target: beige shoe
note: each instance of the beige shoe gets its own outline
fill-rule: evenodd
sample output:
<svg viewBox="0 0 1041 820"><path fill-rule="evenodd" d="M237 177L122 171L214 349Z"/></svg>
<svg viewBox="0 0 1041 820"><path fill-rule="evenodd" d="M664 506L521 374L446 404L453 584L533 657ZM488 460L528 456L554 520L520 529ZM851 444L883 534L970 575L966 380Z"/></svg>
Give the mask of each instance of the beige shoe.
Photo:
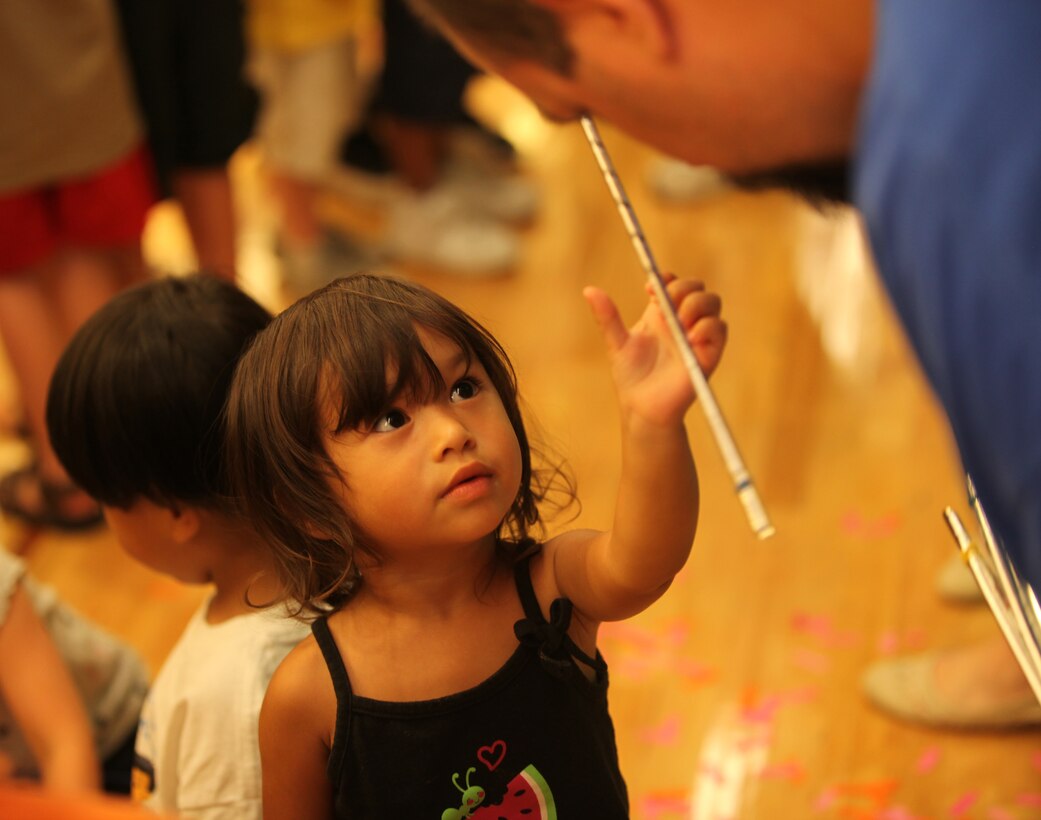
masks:
<svg viewBox="0 0 1041 820"><path fill-rule="evenodd" d="M869 700L880 709L901 720L939 728L979 730L1011 730L1041 726L1041 706L1031 693L1017 689L1015 695L1004 699L995 693L983 691L991 683L987 675L992 669L984 666L975 677L987 678L978 686L970 686L963 675L948 675L939 666L958 656L960 649L949 652L931 651L909 657L877 662L868 668L862 679L863 690ZM957 692L959 686L965 687L965 692Z"/></svg>
<svg viewBox="0 0 1041 820"><path fill-rule="evenodd" d="M936 577L936 588L938 593L943 600L957 604L977 604L986 602L976 580L968 566L960 555L954 555L942 566Z"/></svg>

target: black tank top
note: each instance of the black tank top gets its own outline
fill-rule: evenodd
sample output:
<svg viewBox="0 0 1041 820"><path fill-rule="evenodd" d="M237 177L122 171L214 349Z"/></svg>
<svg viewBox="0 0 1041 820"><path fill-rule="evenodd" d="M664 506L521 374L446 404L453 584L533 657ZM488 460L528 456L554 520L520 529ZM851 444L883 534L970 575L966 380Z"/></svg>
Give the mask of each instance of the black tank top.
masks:
<svg viewBox="0 0 1041 820"><path fill-rule="evenodd" d="M622 820L629 817L626 789L618 764L614 732L607 705L608 669L599 653L592 659L580 651L567 634L572 608L567 598L554 600L547 623L534 596L527 557L516 565L515 580L526 617L515 624L519 647L495 674L471 689L442 698L413 702L388 702L354 696L342 659L324 617L311 627L331 674L337 700L335 733L327 769L335 799L335 817L356 820L542 820ZM596 671L591 682L575 664L576 657Z"/></svg>

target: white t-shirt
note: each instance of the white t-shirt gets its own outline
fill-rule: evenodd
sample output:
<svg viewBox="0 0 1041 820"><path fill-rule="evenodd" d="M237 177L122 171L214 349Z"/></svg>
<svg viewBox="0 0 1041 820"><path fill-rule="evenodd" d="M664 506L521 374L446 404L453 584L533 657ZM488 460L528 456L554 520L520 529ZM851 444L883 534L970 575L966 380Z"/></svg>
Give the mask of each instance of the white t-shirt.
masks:
<svg viewBox="0 0 1041 820"><path fill-rule="evenodd" d="M241 615L215 625L207 624L208 600L195 613L161 669L142 709L135 750L134 797L156 810L199 820L243 820L262 817L258 721L261 704L272 674L287 653L310 632L307 625L287 617L284 606Z"/></svg>
<svg viewBox="0 0 1041 820"><path fill-rule="evenodd" d="M23 587L34 610L44 625L77 686L92 724L99 758L103 760L127 741L135 726L148 685L148 672L143 662L133 649L84 618L60 600L50 587L37 584L26 573L26 567L21 560L0 547L0 627L6 621L11 599L19 585ZM7 704L0 695L0 751L13 762L15 776L35 777L39 774L36 763L23 735L14 722Z"/></svg>

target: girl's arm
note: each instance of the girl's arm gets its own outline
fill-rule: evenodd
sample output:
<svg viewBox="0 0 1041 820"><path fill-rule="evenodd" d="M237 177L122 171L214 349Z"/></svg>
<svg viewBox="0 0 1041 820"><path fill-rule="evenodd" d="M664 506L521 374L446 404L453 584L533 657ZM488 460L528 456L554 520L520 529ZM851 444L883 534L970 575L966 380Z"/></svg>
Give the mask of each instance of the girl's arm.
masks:
<svg viewBox="0 0 1041 820"><path fill-rule="evenodd" d="M612 530L607 532L573 531L550 541L545 557L559 593L571 599L578 612L590 621L618 620L641 611L663 594L689 555L697 525L699 504L697 475L684 424L684 415L694 399L693 387L657 305L653 300L632 328L625 327L612 300L600 289L587 288L584 294L604 335L619 403L621 425L622 469ZM668 290L703 371L708 375L716 368L725 343L726 327L720 318L720 298L695 281L669 279Z"/></svg>
<svg viewBox="0 0 1041 820"><path fill-rule="evenodd" d="M330 678L314 638L308 638L286 656L272 677L260 713L259 733L262 773L263 820L331 820L333 816L331 784L326 773L335 718L336 702Z"/></svg>
<svg viewBox="0 0 1041 820"><path fill-rule="evenodd" d="M45 627L36 613L22 584L18 584L11 598L7 619L0 626L0 692L8 704L14 721L24 736L39 766L44 784L49 788L71 791L95 790L99 788L100 778L92 727L80 695L64 662Z"/></svg>

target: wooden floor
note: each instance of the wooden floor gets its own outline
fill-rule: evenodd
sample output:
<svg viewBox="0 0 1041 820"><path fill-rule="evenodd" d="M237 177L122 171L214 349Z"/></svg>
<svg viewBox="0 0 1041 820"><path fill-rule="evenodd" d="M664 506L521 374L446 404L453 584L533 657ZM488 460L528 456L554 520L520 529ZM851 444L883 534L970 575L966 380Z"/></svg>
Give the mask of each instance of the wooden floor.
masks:
<svg viewBox="0 0 1041 820"><path fill-rule="evenodd" d="M690 564L664 599L637 619L603 628L602 649L611 667L611 705L635 818L639 820L800 820L804 818L978 818L989 820L1041 817L1041 734L955 734L904 726L873 711L859 693L859 676L873 659L990 634L994 628L986 608L944 605L933 591L935 574L954 550L940 516L948 502L965 514L961 480L948 433L863 254L857 222L848 212L822 216L780 194L750 195L727 191L699 203L674 206L657 200L643 181L652 154L608 128L603 131L663 269L703 278L724 297L731 341L713 387L778 530L770 541L755 540L697 406L689 414L689 428L704 490L701 523ZM578 478L582 525L608 526L618 468L616 411L600 341L579 289L594 282L611 291L627 317L636 317L646 299L636 259L578 126L549 126L510 93L490 82L475 95L475 105L513 138L545 199L538 219L525 233L524 263L509 276L480 280L412 268L399 269L459 303L494 330L513 358L531 417L570 462ZM24 552L37 575L58 587L67 599L138 647L154 669L205 591L181 586L131 563L104 529L86 538L27 532L8 521L4 526L10 548ZM281 307L269 248L270 212L257 188L255 162L246 151L234 166L243 206L243 284L272 308ZM148 235L149 255L165 269L190 267L173 209L159 208ZM336 219L358 220L357 209L330 199L327 210ZM18 444L8 441L1 456L18 459Z"/></svg>

